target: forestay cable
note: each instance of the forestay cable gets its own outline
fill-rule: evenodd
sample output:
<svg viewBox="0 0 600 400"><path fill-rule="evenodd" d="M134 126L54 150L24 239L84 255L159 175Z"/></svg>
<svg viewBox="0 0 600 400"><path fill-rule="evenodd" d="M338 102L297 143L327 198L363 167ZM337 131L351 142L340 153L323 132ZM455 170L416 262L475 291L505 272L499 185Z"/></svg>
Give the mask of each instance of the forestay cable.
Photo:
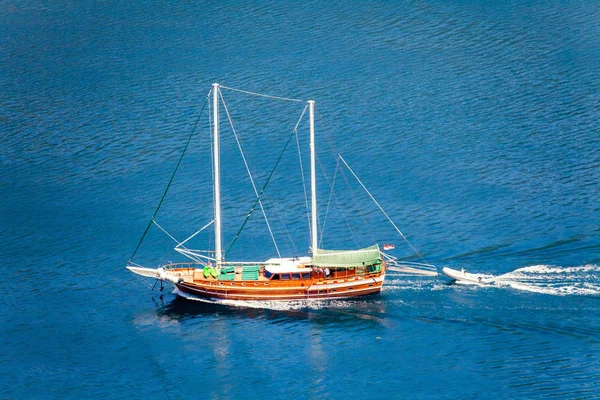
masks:
<svg viewBox="0 0 600 400"><path fill-rule="evenodd" d="M207 103L208 103L208 99L212 90L207 94L205 102L200 112L185 146L174 171L169 181L161 199L143 234L128 262L129 264L137 252L147 233L152 224L167 194L176 174L190 143L193 136L195 132L201 116Z"/></svg>

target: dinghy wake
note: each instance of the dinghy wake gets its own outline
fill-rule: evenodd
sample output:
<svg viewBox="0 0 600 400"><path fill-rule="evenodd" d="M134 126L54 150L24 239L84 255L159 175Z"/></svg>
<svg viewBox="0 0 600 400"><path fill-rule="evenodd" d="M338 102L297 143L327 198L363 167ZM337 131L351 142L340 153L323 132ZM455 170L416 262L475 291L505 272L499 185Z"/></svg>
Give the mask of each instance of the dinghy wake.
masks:
<svg viewBox="0 0 600 400"><path fill-rule="evenodd" d="M509 287L517 290L561 296L575 295L588 296L600 296L600 266L593 264L579 266L565 267L550 265L537 265L520 268L511 272L497 276L482 274L470 273L463 270L456 270L445 268L441 272L454 279L459 284L465 284L496 287Z"/></svg>

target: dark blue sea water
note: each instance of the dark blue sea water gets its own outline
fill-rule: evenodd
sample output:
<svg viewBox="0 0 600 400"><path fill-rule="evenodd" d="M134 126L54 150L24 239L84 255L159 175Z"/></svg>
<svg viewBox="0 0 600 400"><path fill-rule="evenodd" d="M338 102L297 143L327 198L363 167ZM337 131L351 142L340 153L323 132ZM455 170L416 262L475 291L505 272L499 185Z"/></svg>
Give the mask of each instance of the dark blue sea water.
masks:
<svg viewBox="0 0 600 400"><path fill-rule="evenodd" d="M0 2L0 259L4 269L0 310L0 398L166 398L171 399L340 398L600 398L600 3L596 1L334 2L51 1L4 1ZM338 153L342 154L425 260L438 265L501 276L499 285L487 288L451 285L443 278L388 276L382 294L358 301L220 306L176 298L170 291L152 290L124 268L159 201L213 82L248 90L317 101L318 159L332 182ZM222 90L255 176L262 184L301 114L303 104L275 102ZM156 220L180 241L211 220L210 148L206 111ZM339 170L323 236L323 246L349 248L387 242L396 244L395 256L419 261L348 173ZM297 153L292 142L263 199L283 255L305 255L309 242ZM223 113L223 204L225 244L232 239L252 203L252 190ZM255 213L230 254L230 258L261 259L277 255L259 211ZM133 260L152 268L162 262L181 260L170 239L154 226ZM324 223L330 188L319 170L320 221ZM213 240L207 230L196 237L195 247L211 247ZM300 127L304 161L308 154L305 117Z"/></svg>

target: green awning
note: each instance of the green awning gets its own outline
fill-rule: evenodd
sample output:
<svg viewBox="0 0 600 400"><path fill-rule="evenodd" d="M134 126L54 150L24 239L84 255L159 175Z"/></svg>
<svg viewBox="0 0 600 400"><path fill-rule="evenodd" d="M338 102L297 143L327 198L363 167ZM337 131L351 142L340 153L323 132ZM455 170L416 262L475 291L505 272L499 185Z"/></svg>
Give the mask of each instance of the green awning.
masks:
<svg viewBox="0 0 600 400"><path fill-rule="evenodd" d="M312 261L313 266L343 268L373 265L381 262L379 246L376 244L367 248L355 250L328 250L318 249L317 254L313 256Z"/></svg>

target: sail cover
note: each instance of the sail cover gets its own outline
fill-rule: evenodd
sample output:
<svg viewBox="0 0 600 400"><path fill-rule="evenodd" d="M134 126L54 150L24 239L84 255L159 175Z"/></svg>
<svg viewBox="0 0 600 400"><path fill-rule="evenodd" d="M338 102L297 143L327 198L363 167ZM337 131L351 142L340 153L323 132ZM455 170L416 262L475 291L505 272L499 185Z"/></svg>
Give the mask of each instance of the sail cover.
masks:
<svg viewBox="0 0 600 400"><path fill-rule="evenodd" d="M376 244L366 248L355 250L328 250L318 249L317 254L312 257L312 265L323 267L330 267L343 268L365 266L376 264L381 262L379 246Z"/></svg>

